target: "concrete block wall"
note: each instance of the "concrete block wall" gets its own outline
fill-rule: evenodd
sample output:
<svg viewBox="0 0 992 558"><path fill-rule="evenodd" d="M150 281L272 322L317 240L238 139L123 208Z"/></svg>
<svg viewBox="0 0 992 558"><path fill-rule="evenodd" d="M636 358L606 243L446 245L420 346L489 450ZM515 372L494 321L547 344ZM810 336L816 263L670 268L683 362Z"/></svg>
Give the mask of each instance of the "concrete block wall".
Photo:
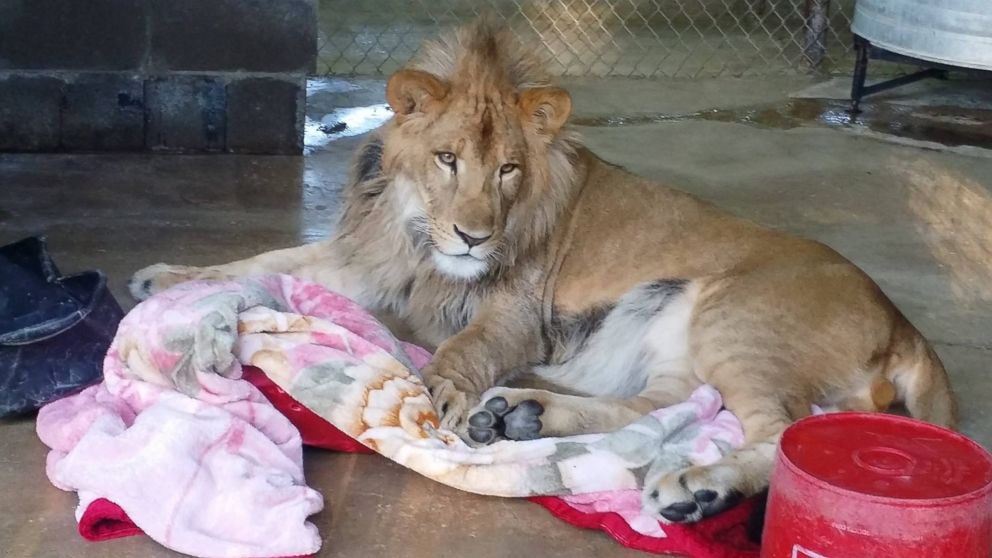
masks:
<svg viewBox="0 0 992 558"><path fill-rule="evenodd" d="M302 152L306 77L314 68L316 58L317 14L314 0L0 0L0 151L107 151L227 152L271 154L297 154Z"/></svg>

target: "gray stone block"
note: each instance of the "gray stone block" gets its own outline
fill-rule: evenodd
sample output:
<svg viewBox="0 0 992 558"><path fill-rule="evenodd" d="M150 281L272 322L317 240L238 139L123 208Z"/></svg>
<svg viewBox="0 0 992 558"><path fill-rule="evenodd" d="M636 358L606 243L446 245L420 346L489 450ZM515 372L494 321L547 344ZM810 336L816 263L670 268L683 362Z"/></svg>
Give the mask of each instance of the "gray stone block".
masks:
<svg viewBox="0 0 992 558"><path fill-rule="evenodd" d="M268 78L246 78L229 83L227 87L227 149L233 152L267 154L301 154L303 147L303 124L305 100L305 80L286 81Z"/></svg>
<svg viewBox="0 0 992 558"><path fill-rule="evenodd" d="M225 84L217 79L204 76L174 75L169 77L150 80L146 83L146 147L153 150L174 151L221 151L225 148L226 134L226 107Z"/></svg>
<svg viewBox="0 0 992 558"><path fill-rule="evenodd" d="M60 131L60 103L62 95L62 81L51 77L10 75L12 76L0 76L0 151L50 151L58 148Z"/></svg>
<svg viewBox="0 0 992 558"><path fill-rule="evenodd" d="M279 73L308 73L315 67L317 27L316 0L152 0L152 64L157 71L173 70L186 71L232 71L236 70Z"/></svg>
<svg viewBox="0 0 992 558"><path fill-rule="evenodd" d="M86 74L66 83L63 102L61 140L62 148L69 150L141 150L144 145L144 114L143 81L137 77L118 74Z"/></svg>
<svg viewBox="0 0 992 558"><path fill-rule="evenodd" d="M147 48L146 3L140 0L0 0L0 69L41 69L134 70L141 67Z"/></svg>

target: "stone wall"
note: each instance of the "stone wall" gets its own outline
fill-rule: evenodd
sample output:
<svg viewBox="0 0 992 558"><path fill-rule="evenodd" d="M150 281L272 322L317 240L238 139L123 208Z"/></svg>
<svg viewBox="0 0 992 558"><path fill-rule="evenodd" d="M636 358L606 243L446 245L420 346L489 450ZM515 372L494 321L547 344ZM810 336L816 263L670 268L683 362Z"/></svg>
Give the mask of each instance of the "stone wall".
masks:
<svg viewBox="0 0 992 558"><path fill-rule="evenodd" d="M113 151L226 152L276 154L301 154L307 77L315 66L317 25L316 0L0 0L0 151Z"/></svg>

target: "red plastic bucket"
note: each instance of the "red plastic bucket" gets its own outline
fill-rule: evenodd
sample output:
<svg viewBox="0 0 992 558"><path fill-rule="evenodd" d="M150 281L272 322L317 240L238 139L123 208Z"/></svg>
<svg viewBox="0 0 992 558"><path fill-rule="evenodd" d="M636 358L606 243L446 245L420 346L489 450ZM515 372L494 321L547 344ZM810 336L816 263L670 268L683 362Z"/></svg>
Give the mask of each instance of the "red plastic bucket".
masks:
<svg viewBox="0 0 992 558"><path fill-rule="evenodd" d="M838 413L809 417L797 422L784 433L777 454L766 513L761 558L990 558L992 554L992 455L972 440L949 430L914 420L890 415L859 413Z"/></svg>

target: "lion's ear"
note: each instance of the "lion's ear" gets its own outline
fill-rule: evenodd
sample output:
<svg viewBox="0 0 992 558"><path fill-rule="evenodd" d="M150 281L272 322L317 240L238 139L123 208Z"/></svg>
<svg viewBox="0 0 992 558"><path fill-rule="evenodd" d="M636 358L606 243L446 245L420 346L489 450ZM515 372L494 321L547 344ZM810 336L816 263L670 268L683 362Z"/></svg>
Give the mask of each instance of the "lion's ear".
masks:
<svg viewBox="0 0 992 558"><path fill-rule="evenodd" d="M571 98L568 92L563 89L555 87L537 87L523 90L520 95L519 105L524 118L535 124L539 132L553 136L563 127L571 112Z"/></svg>
<svg viewBox="0 0 992 558"><path fill-rule="evenodd" d="M396 72L390 78L387 84L386 91L387 102L397 115L407 115L417 112L425 112L447 95L448 87L445 83L429 73L417 70L404 69Z"/></svg>

